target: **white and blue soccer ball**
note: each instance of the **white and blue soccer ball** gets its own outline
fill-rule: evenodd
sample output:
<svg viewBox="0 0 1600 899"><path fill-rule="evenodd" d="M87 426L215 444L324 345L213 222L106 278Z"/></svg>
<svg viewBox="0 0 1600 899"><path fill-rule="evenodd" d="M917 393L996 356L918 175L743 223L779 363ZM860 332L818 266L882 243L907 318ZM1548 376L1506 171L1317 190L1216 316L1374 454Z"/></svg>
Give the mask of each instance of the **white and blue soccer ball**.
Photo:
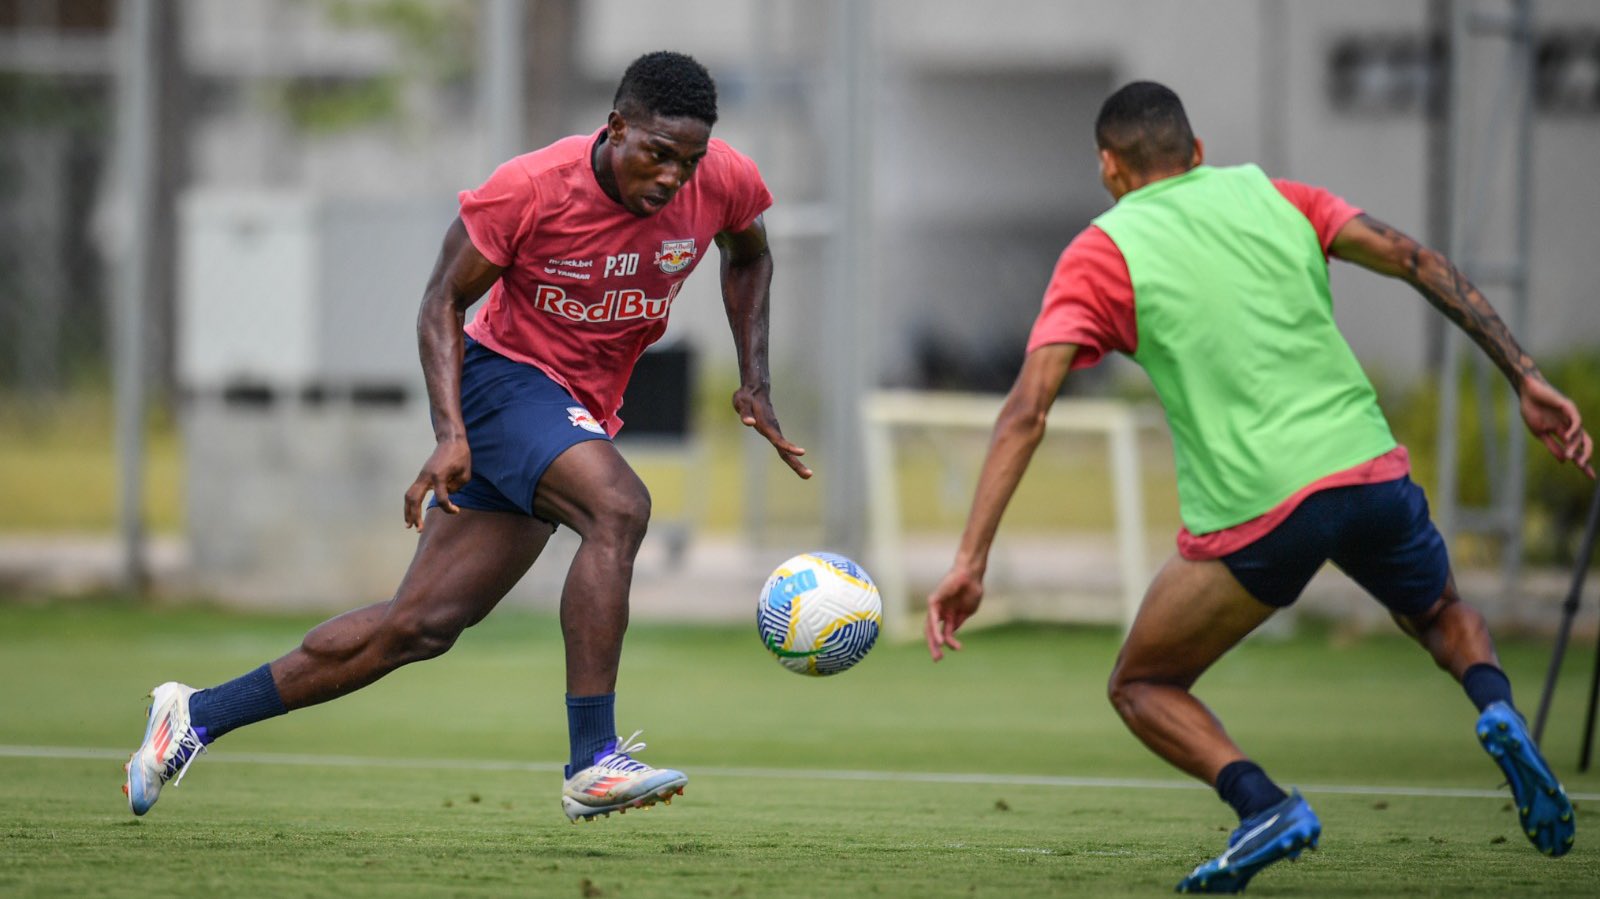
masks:
<svg viewBox="0 0 1600 899"><path fill-rule="evenodd" d="M763 644L785 668L804 675L825 676L840 673L860 662L875 644L881 626L882 606L880 594L866 571L850 559L838 554L818 552L797 555L778 566L767 580L758 600L757 627Z"/></svg>

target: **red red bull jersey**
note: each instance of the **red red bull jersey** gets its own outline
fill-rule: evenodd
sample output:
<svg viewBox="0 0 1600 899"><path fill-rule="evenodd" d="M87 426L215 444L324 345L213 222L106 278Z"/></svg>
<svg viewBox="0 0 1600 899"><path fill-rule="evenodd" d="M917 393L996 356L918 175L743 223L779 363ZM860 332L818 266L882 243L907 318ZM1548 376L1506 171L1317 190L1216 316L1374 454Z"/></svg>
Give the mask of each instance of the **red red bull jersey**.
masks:
<svg viewBox="0 0 1600 899"><path fill-rule="evenodd" d="M746 229L773 201L753 161L715 138L692 178L657 215L636 217L603 192L592 169L589 153L600 132L565 139L502 164L481 187L459 193L460 217L473 244L485 258L505 269L465 333L502 356L538 367L572 394L610 435L620 430L622 394L640 354L664 333L670 311L684 281L712 248L715 234Z"/></svg>

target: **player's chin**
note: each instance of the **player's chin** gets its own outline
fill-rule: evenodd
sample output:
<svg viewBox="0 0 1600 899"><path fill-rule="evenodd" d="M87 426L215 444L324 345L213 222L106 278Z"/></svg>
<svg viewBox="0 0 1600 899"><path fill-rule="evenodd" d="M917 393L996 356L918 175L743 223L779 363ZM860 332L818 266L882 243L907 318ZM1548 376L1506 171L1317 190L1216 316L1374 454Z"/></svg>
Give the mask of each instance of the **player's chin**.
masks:
<svg viewBox="0 0 1600 899"><path fill-rule="evenodd" d="M630 211L641 217L650 217L660 212L670 201L671 197L663 197L656 195L646 194L635 197Z"/></svg>

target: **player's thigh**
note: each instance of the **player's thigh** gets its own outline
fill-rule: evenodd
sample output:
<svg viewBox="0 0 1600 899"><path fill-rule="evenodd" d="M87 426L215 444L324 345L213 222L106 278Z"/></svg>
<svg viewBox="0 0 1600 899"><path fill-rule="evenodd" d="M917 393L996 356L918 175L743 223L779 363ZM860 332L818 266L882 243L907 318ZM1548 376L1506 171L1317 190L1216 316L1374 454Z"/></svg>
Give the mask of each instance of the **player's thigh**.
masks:
<svg viewBox="0 0 1600 899"><path fill-rule="evenodd" d="M1406 477L1393 481L1363 486L1353 494L1358 503L1338 547L1331 555L1334 563L1398 618L1408 618L1424 614L1447 593L1451 580L1448 553L1444 540L1431 520L1424 490Z"/></svg>
<svg viewBox="0 0 1600 899"><path fill-rule="evenodd" d="M536 560L554 529L549 523L526 514L463 509L454 515L435 507L428 511L414 557L392 602L392 614L407 616L439 626L468 626L482 619L510 591Z"/></svg>
<svg viewBox="0 0 1600 899"><path fill-rule="evenodd" d="M571 527L586 538L596 526L623 525L642 531L649 518L651 499L643 482L609 440L588 440L572 445L555 458L543 472L534 494L533 510L537 516Z"/></svg>
<svg viewBox="0 0 1600 899"><path fill-rule="evenodd" d="M1112 683L1143 680L1189 686L1216 660L1269 617L1275 609L1252 597L1220 560L1194 561L1173 555L1153 580L1116 661Z"/></svg>

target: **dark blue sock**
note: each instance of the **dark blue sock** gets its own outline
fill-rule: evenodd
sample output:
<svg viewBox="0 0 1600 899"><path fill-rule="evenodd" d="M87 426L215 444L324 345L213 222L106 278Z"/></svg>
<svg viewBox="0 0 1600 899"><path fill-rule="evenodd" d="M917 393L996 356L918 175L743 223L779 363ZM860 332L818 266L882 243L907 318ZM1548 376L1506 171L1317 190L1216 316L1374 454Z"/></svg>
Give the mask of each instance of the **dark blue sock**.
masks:
<svg viewBox="0 0 1600 899"><path fill-rule="evenodd" d="M1216 789L1220 797L1234 809L1242 821L1261 812L1286 798L1287 794L1271 780L1259 766L1248 760L1239 760L1226 765L1219 773L1216 783Z"/></svg>
<svg viewBox="0 0 1600 899"><path fill-rule="evenodd" d="M287 712L273 680L269 664L261 667L229 682L194 693L190 698L190 713L191 723L204 743L208 744L233 729L283 714Z"/></svg>
<svg viewBox="0 0 1600 899"><path fill-rule="evenodd" d="M1464 672L1461 682L1468 696L1480 712L1493 702L1502 701L1512 706L1512 695L1510 683L1503 671L1495 665L1487 663L1480 663L1471 666Z"/></svg>
<svg viewBox="0 0 1600 899"><path fill-rule="evenodd" d="M590 766L596 754L617 738L614 716L615 692L593 696L565 696L569 726L570 756L566 776Z"/></svg>

